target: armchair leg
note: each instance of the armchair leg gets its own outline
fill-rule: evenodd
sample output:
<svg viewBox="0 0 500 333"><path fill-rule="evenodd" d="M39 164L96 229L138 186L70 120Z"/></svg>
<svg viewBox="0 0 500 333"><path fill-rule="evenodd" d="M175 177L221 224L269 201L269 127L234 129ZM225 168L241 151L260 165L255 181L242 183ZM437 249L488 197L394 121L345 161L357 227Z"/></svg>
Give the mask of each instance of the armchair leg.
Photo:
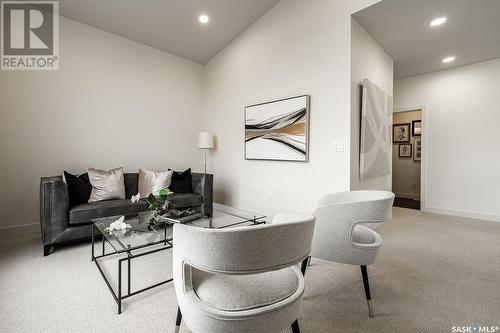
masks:
<svg viewBox="0 0 500 333"><path fill-rule="evenodd" d="M303 260L303 261L301 265L301 271L304 276L305 276L306 268L307 270L308 264L309 262L311 257L310 256Z"/></svg>
<svg viewBox="0 0 500 333"><path fill-rule="evenodd" d="M291 326L292 330L293 333L300 333L300 329L299 327L298 320L295 320L292 324Z"/></svg>
<svg viewBox="0 0 500 333"><path fill-rule="evenodd" d="M43 249L44 256L47 256L52 253L53 249L53 245L45 245L44 244Z"/></svg>
<svg viewBox="0 0 500 333"><path fill-rule="evenodd" d="M177 313L176 322L176 326L174 332L177 333L179 332L180 326L182 319L182 314L180 309L178 306Z"/></svg>
<svg viewBox="0 0 500 333"><path fill-rule="evenodd" d="M372 318L374 317L371 299L371 298L368 275L367 271L367 267L364 265L361 266L361 270L363 281L364 287L369 313L369 317Z"/></svg>

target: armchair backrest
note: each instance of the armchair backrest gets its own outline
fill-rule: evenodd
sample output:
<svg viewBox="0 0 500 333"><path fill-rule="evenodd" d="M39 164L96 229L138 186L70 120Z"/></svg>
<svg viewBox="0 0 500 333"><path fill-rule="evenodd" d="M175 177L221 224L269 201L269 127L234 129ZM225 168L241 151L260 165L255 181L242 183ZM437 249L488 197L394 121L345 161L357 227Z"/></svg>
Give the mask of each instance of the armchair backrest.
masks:
<svg viewBox="0 0 500 333"><path fill-rule="evenodd" d="M251 274L275 270L291 266L305 259L310 253L315 221L313 216L298 214L300 215L287 215L288 221L277 224L271 224L223 229L211 229L194 227L178 224L174 225L173 237L175 245L173 249L174 261L174 271L183 268L175 266L185 264L205 271L229 274Z"/></svg>
<svg viewBox="0 0 500 333"><path fill-rule="evenodd" d="M352 240L353 232L357 224L376 223L380 223L386 221L391 215L391 209L394 198L394 193L385 191L352 191L329 194L322 197L314 213L316 220L316 228L312 248L311 255L319 258L343 262L341 256L350 256L349 250L356 250Z"/></svg>

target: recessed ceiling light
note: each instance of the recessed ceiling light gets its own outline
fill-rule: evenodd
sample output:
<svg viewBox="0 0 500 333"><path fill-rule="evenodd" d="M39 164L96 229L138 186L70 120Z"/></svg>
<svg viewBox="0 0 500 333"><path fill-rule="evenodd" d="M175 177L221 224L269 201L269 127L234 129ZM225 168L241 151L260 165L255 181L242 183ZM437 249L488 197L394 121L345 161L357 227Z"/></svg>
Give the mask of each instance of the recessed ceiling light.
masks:
<svg viewBox="0 0 500 333"><path fill-rule="evenodd" d="M430 26L438 26L444 24L447 20L447 18L445 17L438 17L440 18L435 18L435 19L431 21Z"/></svg>
<svg viewBox="0 0 500 333"><path fill-rule="evenodd" d="M201 15L200 15L198 19L200 23L205 24L207 24L209 21L209 17L207 15L203 14Z"/></svg>
<svg viewBox="0 0 500 333"><path fill-rule="evenodd" d="M455 57L453 56L449 56L442 59L443 64L444 63L449 63L454 61L455 59Z"/></svg>

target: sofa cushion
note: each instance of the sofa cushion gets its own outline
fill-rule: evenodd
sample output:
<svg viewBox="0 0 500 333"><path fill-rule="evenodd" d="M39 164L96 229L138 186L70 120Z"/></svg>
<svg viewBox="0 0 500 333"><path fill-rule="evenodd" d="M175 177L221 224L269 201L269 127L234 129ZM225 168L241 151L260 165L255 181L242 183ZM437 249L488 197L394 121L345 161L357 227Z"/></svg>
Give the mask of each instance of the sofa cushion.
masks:
<svg viewBox="0 0 500 333"><path fill-rule="evenodd" d="M125 185L126 199L130 199L132 196L137 194L138 192L138 180L139 176L138 173L124 173L124 181Z"/></svg>
<svg viewBox="0 0 500 333"><path fill-rule="evenodd" d="M175 207L180 208L196 205L202 204L203 203L203 199L201 195L196 194L192 193L172 193L174 194L168 196L168 200L172 203L173 203Z"/></svg>
<svg viewBox="0 0 500 333"><path fill-rule="evenodd" d="M301 273L290 268L258 274L240 275L215 274L193 269L193 288L198 297L205 303L217 309L225 311L240 311L253 309L273 304L292 296L297 290L299 286L299 275Z"/></svg>
<svg viewBox="0 0 500 333"><path fill-rule="evenodd" d="M63 175L63 180L67 186L69 198L69 207L75 206L79 204L87 203L90 197L92 189L92 186L89 179L88 173L85 173L79 176L74 175L64 170Z"/></svg>
<svg viewBox="0 0 500 333"><path fill-rule="evenodd" d="M155 171L143 169L139 169L139 173L138 188L140 195L143 198L148 197L150 193L157 197L162 189L166 189L171 185L172 172L171 170L165 171Z"/></svg>
<svg viewBox="0 0 500 333"><path fill-rule="evenodd" d="M169 189L175 193L191 193L193 192L192 181L192 177L191 170L190 168L182 172L173 171L171 182Z"/></svg>
<svg viewBox="0 0 500 333"><path fill-rule="evenodd" d="M90 223L92 219L94 219L111 216L124 215L133 215L143 211L147 210L147 205L145 202L141 201L134 203L126 199L121 200L115 200L103 201L78 205L70 209L69 214L69 225L77 225Z"/></svg>
<svg viewBox="0 0 500 333"><path fill-rule="evenodd" d="M126 199L124 180L123 166L110 170L104 170L89 168L87 170L92 188L91 194L88 202L93 203L101 201L119 199Z"/></svg>
<svg viewBox="0 0 500 333"><path fill-rule="evenodd" d="M70 209L69 214L69 225L76 225L90 223L92 219L95 219L109 216L126 215L132 215L147 210L147 204L143 201L133 203L127 199L122 200L112 200L81 204ZM188 207L201 204L203 200L202 196L192 193L175 193L168 197L170 201L178 208Z"/></svg>

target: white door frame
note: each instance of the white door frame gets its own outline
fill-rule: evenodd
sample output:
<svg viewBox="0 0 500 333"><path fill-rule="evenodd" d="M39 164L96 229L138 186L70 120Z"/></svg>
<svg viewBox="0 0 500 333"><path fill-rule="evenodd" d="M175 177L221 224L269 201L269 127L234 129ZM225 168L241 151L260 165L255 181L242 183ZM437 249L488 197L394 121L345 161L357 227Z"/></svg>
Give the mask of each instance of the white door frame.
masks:
<svg viewBox="0 0 500 333"><path fill-rule="evenodd" d="M428 140L427 133L428 133L427 129L428 127L427 120L426 105L418 105L416 106L400 108L395 108L393 112L401 112L416 111L421 110L422 122L422 130L421 139L422 143L421 166L420 170L421 174L420 211L426 211L427 205L426 207L427 187L427 144Z"/></svg>

